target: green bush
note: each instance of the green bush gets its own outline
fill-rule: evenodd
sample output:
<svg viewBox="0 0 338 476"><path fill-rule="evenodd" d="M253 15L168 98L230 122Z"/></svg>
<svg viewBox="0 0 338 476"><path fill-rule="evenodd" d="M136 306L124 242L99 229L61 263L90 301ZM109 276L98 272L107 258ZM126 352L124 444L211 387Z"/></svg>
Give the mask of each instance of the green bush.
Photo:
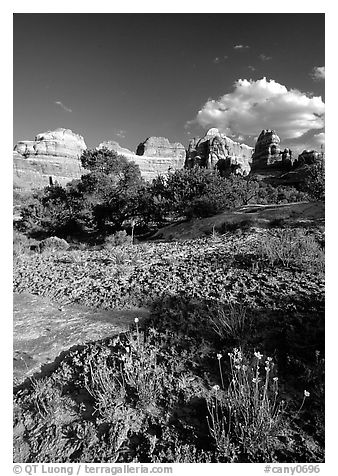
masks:
<svg viewBox="0 0 338 476"><path fill-rule="evenodd" d="M320 272L324 272L325 262L325 258L324 251L320 243L316 237L302 229L294 229L287 228L283 229L278 229L271 231L266 235L261 237L256 249L260 258L268 261L271 266L277 265L281 265L286 267L295 266L305 270L312 270Z"/></svg>
<svg viewBox="0 0 338 476"><path fill-rule="evenodd" d="M13 233L13 256L16 258L23 255L32 253L32 251L36 250L37 252L38 248L38 242L34 240L30 239L24 234L14 230Z"/></svg>
<svg viewBox="0 0 338 476"><path fill-rule="evenodd" d="M323 159L311 165L306 166L305 171L305 180L302 189L309 195L312 200L321 201L325 200L325 164Z"/></svg>
<svg viewBox="0 0 338 476"><path fill-rule="evenodd" d="M132 238L129 234L128 236L125 230L121 230L109 236L105 239L104 246L105 249L109 250L118 246L128 245L132 244Z"/></svg>

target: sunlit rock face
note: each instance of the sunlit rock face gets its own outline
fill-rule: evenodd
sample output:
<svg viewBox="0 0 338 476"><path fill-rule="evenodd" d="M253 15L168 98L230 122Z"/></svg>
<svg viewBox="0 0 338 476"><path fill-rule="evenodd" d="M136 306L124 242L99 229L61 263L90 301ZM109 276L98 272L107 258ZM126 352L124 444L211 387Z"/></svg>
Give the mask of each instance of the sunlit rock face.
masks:
<svg viewBox="0 0 338 476"><path fill-rule="evenodd" d="M133 155L133 152L128 149L121 147L118 142L110 140L102 142L95 148L98 150L104 149L104 148L115 152L121 155Z"/></svg>
<svg viewBox="0 0 338 476"><path fill-rule="evenodd" d="M86 171L81 167L80 157L83 151L87 148L83 137L74 133L69 129L59 128L54 131L50 131L41 133L36 136L34 141L19 141L14 148L13 157L13 168L14 188L24 190L36 189L57 183L64 185L70 181L81 177Z"/></svg>
<svg viewBox="0 0 338 476"><path fill-rule="evenodd" d="M172 158L180 159L184 161L186 154L185 147L180 143L171 143L167 138L161 137L149 137L137 147L136 154L142 156L166 158Z"/></svg>
<svg viewBox="0 0 338 476"><path fill-rule="evenodd" d="M216 128L211 128L203 138L197 137L192 139L189 144L187 154L186 166L190 168L197 165L211 169L216 168L225 173L233 173L245 176L250 173L251 167L253 148L245 144L239 143L234 141L221 132Z"/></svg>
<svg viewBox="0 0 338 476"><path fill-rule="evenodd" d="M19 141L13 149L24 157L41 156L67 157L72 158L79 158L83 152L87 147L82 136L74 133L70 129L58 128L57 130L40 133L36 136L34 141Z"/></svg>
<svg viewBox="0 0 338 476"><path fill-rule="evenodd" d="M160 175L166 175L169 170L179 170L184 168L185 158L186 154L184 146L179 143L170 143L168 139L161 137L150 137L140 144L137 148L136 154L127 149L123 148L115 141L106 141L101 143L96 149L108 148L126 157L126 159L133 162L139 166L142 176L145 180L150 181Z"/></svg>
<svg viewBox="0 0 338 476"><path fill-rule="evenodd" d="M288 171L302 166L303 165L310 165L321 160L323 154L313 150L304 150L298 157L293 154L291 149L287 147L285 148L281 147L280 139L274 130L267 129L262 131L257 140L253 154L252 171L266 171L270 170L283 171Z"/></svg>

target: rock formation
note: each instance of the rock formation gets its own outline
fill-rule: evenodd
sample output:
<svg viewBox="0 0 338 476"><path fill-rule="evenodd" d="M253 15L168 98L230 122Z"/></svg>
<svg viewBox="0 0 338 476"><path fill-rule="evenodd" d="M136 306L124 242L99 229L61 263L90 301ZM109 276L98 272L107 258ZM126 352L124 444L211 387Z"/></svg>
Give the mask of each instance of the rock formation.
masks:
<svg viewBox="0 0 338 476"><path fill-rule="evenodd" d="M163 175L167 174L169 170L175 170L184 168L185 156L186 153L183 145L179 143L170 143L168 139L160 137L150 137L143 142L138 146L136 154L128 150L123 148L116 141L110 141L102 142L96 149L108 148L109 150L113 150L122 155L139 166L143 178L148 181L151 181L159 175Z"/></svg>
<svg viewBox="0 0 338 476"><path fill-rule="evenodd" d="M309 151L310 150L304 150L298 157L294 164L297 166L307 165L311 165L313 164L321 161L323 154L318 152L318 151L313 150Z"/></svg>
<svg viewBox="0 0 338 476"><path fill-rule="evenodd" d="M19 141L13 149L24 157L41 156L65 157L68 158L79 158L83 152L87 147L82 136L73 133L70 129L59 128L55 130L41 133L36 136L34 141Z"/></svg>
<svg viewBox="0 0 338 476"><path fill-rule="evenodd" d="M86 147L83 137L74 133L68 129L59 128L54 131L50 131L38 134L34 141L19 141L14 148L13 156L14 178L14 186L16 189L27 190L37 188L41 188L57 182L62 186L74 179L79 178L86 172L82 167L79 159L83 151Z"/></svg>
<svg viewBox="0 0 338 476"><path fill-rule="evenodd" d="M122 147L117 143L119 142L108 140L110 141L105 141L99 144L96 148L98 150L100 150L104 148L114 151L121 155L133 155L133 152L128 149Z"/></svg>
<svg viewBox="0 0 338 476"><path fill-rule="evenodd" d="M244 144L238 143L229 138L224 134L220 133L217 128L213 128L208 131L204 137L200 138L198 137L191 140L188 147L186 165L189 168L197 165L211 169L218 168L224 173L231 172L245 176L249 174L251 167L253 148Z"/></svg>
<svg viewBox="0 0 338 476"><path fill-rule="evenodd" d="M163 137L149 137L143 142L139 144L136 151L136 155L152 157L158 157L165 158L165 157L185 160L186 154L185 147L180 143L170 143L168 139Z"/></svg>
<svg viewBox="0 0 338 476"><path fill-rule="evenodd" d="M274 130L264 129L260 134L258 138L256 143L255 148L252 159L254 160L252 165L253 169L263 169L277 163L281 162L282 159L280 145L280 139Z"/></svg>

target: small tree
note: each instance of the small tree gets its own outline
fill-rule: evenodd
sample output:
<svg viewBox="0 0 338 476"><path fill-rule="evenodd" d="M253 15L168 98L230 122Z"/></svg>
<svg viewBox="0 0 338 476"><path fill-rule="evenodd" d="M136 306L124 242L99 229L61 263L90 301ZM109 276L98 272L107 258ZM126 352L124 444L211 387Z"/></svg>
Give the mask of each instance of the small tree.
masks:
<svg viewBox="0 0 338 476"><path fill-rule="evenodd" d="M309 197L316 201L321 201L325 199L325 166L323 158L322 160L308 166L307 165L306 176L303 187L302 187L304 191L308 193Z"/></svg>

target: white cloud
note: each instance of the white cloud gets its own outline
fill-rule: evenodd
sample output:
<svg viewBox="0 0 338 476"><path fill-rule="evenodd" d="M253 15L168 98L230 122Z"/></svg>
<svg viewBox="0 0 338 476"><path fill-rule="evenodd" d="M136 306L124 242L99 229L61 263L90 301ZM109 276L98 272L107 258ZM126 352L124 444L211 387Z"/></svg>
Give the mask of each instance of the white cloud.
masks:
<svg viewBox="0 0 338 476"><path fill-rule="evenodd" d="M324 127L324 113L325 105L320 97L310 97L298 90L294 89L289 90L283 85L271 80L264 78L256 81L252 80L240 79L235 82L233 91L222 96L218 100L210 99L206 102L193 121L189 121L188 124L196 123L205 128L216 127L226 134L240 134L246 136L256 136L263 128L275 129L282 139L297 139L310 131L317 132Z"/></svg>
<svg viewBox="0 0 338 476"><path fill-rule="evenodd" d="M262 54L259 55L259 58L263 61L268 61L272 59L272 57L270 56L268 56L262 53Z"/></svg>
<svg viewBox="0 0 338 476"><path fill-rule="evenodd" d="M246 49L251 48L247 45L237 44L239 45L234 45L233 49L234 48L235 49Z"/></svg>
<svg viewBox="0 0 338 476"><path fill-rule="evenodd" d="M126 131L124 130L116 130L114 133L117 137L124 138L126 137Z"/></svg>
<svg viewBox="0 0 338 476"><path fill-rule="evenodd" d="M317 81L324 80L325 78L325 66L320 66L322 67L314 67L311 73L312 78Z"/></svg>
<svg viewBox="0 0 338 476"><path fill-rule="evenodd" d="M59 106L64 110L68 112L72 112L72 109L65 105L60 101L55 101L54 103Z"/></svg>
<svg viewBox="0 0 338 476"><path fill-rule="evenodd" d="M250 65L249 64L248 69L252 70L250 71L255 71L256 69L254 66Z"/></svg>
<svg viewBox="0 0 338 476"><path fill-rule="evenodd" d="M215 57L213 61L213 62L217 64L218 63L220 62L220 58L219 57Z"/></svg>

